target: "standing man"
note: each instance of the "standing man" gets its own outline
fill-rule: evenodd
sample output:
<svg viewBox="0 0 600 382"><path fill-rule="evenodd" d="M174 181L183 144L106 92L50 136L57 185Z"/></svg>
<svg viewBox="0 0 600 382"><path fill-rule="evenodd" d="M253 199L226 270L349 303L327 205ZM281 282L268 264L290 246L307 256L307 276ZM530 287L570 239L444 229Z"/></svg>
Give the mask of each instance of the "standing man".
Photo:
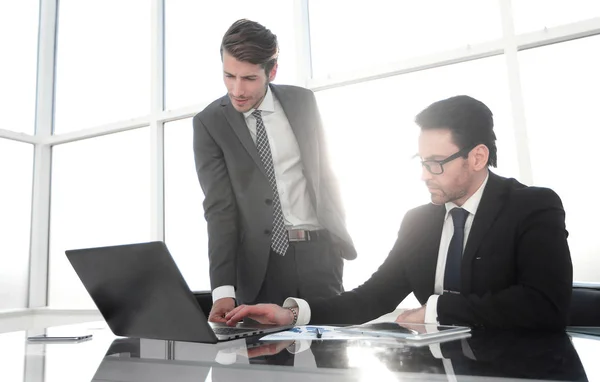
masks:
<svg viewBox="0 0 600 382"><path fill-rule="evenodd" d="M234 23L224 35L220 49L227 95L215 101L194 117L194 151L197 173L205 198L203 205L208 226L210 273L213 302L209 320L223 323L225 314L235 307L235 298L241 303L269 302L281 304L287 296L306 298L330 297L342 292L343 258L350 260L356 258L356 252L345 225L345 218L337 184L330 167L321 122L314 95L310 90L298 87L271 84L277 73L278 41L272 32L256 22L243 19Z"/></svg>

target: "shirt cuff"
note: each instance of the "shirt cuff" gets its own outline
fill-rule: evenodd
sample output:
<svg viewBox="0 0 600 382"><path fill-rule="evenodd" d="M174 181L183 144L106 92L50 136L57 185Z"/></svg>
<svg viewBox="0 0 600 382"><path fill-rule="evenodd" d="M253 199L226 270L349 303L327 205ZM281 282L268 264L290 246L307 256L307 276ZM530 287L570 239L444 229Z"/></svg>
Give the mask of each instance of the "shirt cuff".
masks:
<svg viewBox="0 0 600 382"><path fill-rule="evenodd" d="M233 286L229 285L226 285L215 288L212 293L213 303L222 298L231 298L235 299L235 290Z"/></svg>
<svg viewBox="0 0 600 382"><path fill-rule="evenodd" d="M439 296L440 295L431 295L428 300L426 304L426 311L424 323L427 324L440 324L438 323L437 314L437 304Z"/></svg>
<svg viewBox="0 0 600 382"><path fill-rule="evenodd" d="M311 311L309 305L305 300L298 298L290 298L292 297L286 299L283 305L284 308L289 308L298 307L298 317L296 325L306 325L310 322L311 316Z"/></svg>

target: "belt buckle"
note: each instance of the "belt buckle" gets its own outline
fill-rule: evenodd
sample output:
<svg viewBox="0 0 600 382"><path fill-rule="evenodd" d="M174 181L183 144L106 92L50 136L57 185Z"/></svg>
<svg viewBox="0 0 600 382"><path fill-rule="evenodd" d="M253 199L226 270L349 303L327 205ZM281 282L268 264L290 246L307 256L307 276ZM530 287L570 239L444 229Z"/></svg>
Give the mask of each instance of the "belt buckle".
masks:
<svg viewBox="0 0 600 382"><path fill-rule="evenodd" d="M289 241L293 242L302 241L309 241L311 240L310 236L310 232L305 230L289 230L288 233L288 237Z"/></svg>

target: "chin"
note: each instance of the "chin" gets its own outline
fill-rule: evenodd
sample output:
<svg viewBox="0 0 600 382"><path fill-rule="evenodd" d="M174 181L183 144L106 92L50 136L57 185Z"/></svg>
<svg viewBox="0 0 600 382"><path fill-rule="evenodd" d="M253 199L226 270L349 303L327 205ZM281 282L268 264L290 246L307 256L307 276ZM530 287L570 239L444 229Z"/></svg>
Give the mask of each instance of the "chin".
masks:
<svg viewBox="0 0 600 382"><path fill-rule="evenodd" d="M246 107L239 107L233 103L233 105L237 112L244 113L252 109L252 107L244 106Z"/></svg>
<svg viewBox="0 0 600 382"><path fill-rule="evenodd" d="M431 194L431 203L435 205L443 205L447 202L448 202L447 198L443 196L435 194Z"/></svg>

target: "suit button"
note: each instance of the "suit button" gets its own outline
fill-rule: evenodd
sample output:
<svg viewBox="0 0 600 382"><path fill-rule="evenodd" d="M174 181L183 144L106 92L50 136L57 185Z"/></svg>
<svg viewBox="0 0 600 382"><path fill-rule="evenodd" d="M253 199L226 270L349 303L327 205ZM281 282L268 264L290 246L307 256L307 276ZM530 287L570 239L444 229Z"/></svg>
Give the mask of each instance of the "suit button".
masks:
<svg viewBox="0 0 600 382"><path fill-rule="evenodd" d="M268 235L272 233L271 232L269 229L265 229L264 232L264 233Z"/></svg>
<svg viewBox="0 0 600 382"><path fill-rule="evenodd" d="M272 199L267 198L266 200L265 198L265 202L267 205L271 205L272 203Z"/></svg>

